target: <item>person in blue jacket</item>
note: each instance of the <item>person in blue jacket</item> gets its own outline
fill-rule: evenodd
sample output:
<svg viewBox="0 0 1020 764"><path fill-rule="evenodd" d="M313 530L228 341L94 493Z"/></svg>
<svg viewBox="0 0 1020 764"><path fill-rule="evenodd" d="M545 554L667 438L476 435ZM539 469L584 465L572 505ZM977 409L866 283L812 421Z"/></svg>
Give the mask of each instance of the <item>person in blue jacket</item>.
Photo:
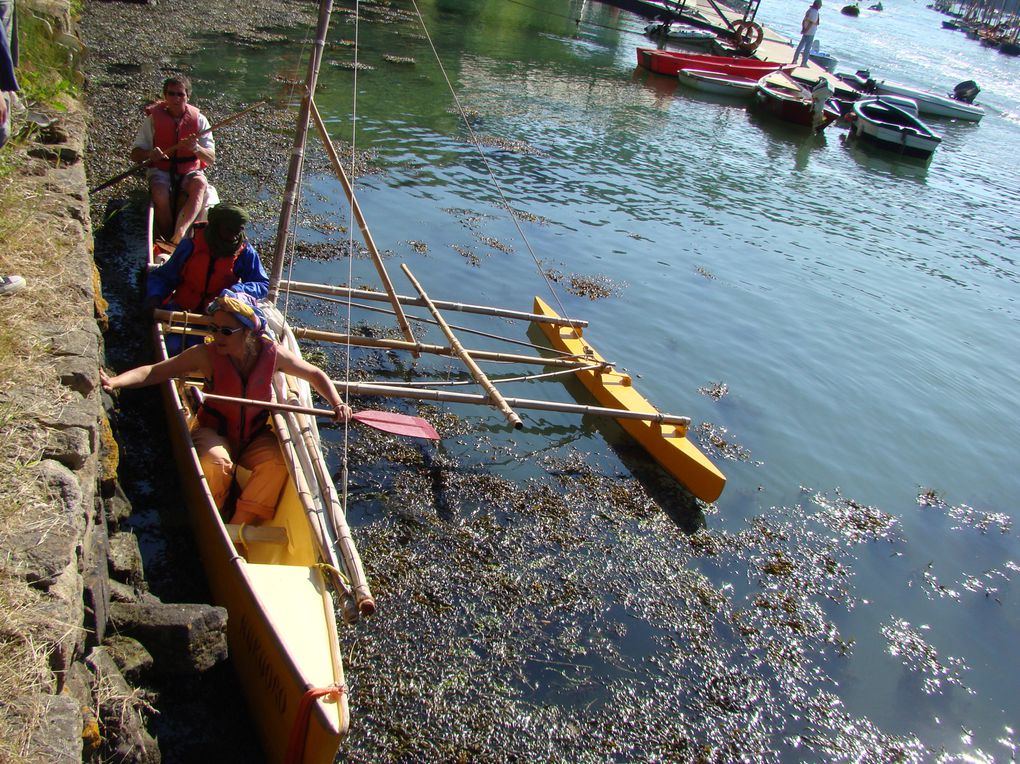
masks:
<svg viewBox="0 0 1020 764"><path fill-rule="evenodd" d="M195 228L194 238L182 240L167 262L149 274L144 305L147 313L156 308L202 313L207 305L226 288L247 295L257 302L268 295L269 279L256 251L246 239L244 232L249 217L243 209L235 205L221 203L209 209L207 225ZM184 348L179 335L172 335L168 342L168 352L175 354ZM202 341L200 337L189 336L187 345Z"/></svg>

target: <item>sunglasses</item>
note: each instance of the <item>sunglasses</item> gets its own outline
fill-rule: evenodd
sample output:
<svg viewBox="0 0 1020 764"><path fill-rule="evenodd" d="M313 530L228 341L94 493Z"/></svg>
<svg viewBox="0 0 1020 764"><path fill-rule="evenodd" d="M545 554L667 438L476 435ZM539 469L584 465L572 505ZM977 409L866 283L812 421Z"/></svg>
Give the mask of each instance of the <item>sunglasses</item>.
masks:
<svg viewBox="0 0 1020 764"><path fill-rule="evenodd" d="M166 91L164 95L175 97L186 97L187 93L184 91Z"/></svg>
<svg viewBox="0 0 1020 764"><path fill-rule="evenodd" d="M226 337L230 337L235 333L242 330L245 327L216 327L214 326L209 328L212 334L219 334Z"/></svg>

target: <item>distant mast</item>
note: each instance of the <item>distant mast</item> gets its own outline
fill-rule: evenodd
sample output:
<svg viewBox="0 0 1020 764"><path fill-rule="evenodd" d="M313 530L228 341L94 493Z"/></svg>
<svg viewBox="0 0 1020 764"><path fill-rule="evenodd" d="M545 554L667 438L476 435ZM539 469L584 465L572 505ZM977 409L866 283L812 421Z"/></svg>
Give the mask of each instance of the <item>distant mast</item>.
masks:
<svg viewBox="0 0 1020 764"><path fill-rule="evenodd" d="M301 177L307 132L309 127L311 103L315 90L330 20L332 5L332 0L320 0L318 24L316 32L316 37L309 61L304 93L301 103L277 231L276 242L271 267L269 292L268 299L274 303L277 299L284 262L287 241L289 237L293 212L296 205L297 188Z"/></svg>

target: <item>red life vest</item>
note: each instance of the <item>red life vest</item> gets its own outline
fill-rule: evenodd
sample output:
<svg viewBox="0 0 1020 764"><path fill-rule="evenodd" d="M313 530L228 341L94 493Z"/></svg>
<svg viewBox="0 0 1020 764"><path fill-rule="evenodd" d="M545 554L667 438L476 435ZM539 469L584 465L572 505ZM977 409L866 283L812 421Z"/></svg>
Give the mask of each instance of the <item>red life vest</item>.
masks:
<svg viewBox="0 0 1020 764"><path fill-rule="evenodd" d="M211 350L213 378L206 383L206 392L233 397L240 397L269 402L272 392L272 380L277 358L277 344L269 338L261 338L259 356L246 381L242 380L235 366L228 357ZM206 400L198 413L199 424L203 427L210 427L228 439L233 457L237 458L243 450L266 426L269 415L268 409L223 402Z"/></svg>
<svg viewBox="0 0 1020 764"><path fill-rule="evenodd" d="M174 302L185 310L195 312L204 312L206 306L226 288L231 287L239 281L234 271L234 265L244 245L238 248L232 257L213 258L206 241L204 228L195 228L192 253L182 267L180 283L168 300Z"/></svg>
<svg viewBox="0 0 1020 764"><path fill-rule="evenodd" d="M185 137L199 132L199 110L189 104L184 106L184 113L179 120L175 119L166 108L165 103L159 103L150 112L154 135L154 146L169 154L169 150ZM169 159L156 162L153 166L164 171L172 171L178 175L185 175L190 172L204 168L207 164L194 155L181 155L179 150L171 155Z"/></svg>

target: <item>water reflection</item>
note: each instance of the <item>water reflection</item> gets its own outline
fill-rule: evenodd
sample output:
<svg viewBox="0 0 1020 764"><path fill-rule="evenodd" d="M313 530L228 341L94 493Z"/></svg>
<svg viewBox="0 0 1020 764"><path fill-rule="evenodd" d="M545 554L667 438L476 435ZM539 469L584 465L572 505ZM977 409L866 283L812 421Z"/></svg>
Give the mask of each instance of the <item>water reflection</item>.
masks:
<svg viewBox="0 0 1020 764"><path fill-rule="evenodd" d="M842 136L843 153L848 155L864 169L892 179L904 179L925 185L932 157L926 158L903 156L848 135Z"/></svg>

